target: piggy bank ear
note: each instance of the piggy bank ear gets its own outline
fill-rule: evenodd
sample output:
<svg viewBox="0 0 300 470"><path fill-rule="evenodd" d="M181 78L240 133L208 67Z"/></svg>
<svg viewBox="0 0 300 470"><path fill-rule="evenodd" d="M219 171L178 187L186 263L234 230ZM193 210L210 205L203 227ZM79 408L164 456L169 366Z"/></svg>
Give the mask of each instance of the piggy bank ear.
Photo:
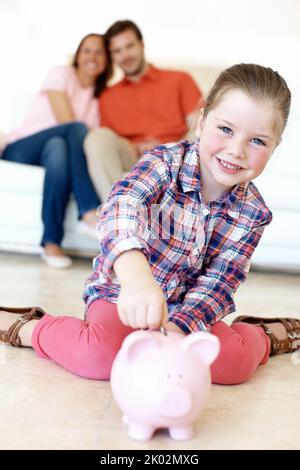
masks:
<svg viewBox="0 0 300 470"><path fill-rule="evenodd" d="M136 331L127 336L124 341L121 348L122 352L129 361L131 361L146 351L157 349L159 345L155 338L149 332L145 331Z"/></svg>
<svg viewBox="0 0 300 470"><path fill-rule="evenodd" d="M218 338L210 333L202 332L197 332L187 335L182 342L182 348L185 350L189 350L198 355L205 364L210 365L214 362L219 353L220 348L220 344Z"/></svg>

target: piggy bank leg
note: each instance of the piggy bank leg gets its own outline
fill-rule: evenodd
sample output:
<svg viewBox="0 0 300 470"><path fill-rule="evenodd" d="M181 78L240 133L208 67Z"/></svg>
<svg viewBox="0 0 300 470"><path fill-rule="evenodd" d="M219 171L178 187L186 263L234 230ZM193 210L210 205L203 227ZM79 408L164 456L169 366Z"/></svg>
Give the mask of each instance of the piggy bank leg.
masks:
<svg viewBox="0 0 300 470"><path fill-rule="evenodd" d="M169 428L169 433L172 439L173 438L175 440L189 440L193 438L194 434L193 426L184 426L186 427L176 428Z"/></svg>
<svg viewBox="0 0 300 470"><path fill-rule="evenodd" d="M128 431L128 436L136 440L149 440L152 436L155 430L153 427L137 424L138 423L129 422Z"/></svg>

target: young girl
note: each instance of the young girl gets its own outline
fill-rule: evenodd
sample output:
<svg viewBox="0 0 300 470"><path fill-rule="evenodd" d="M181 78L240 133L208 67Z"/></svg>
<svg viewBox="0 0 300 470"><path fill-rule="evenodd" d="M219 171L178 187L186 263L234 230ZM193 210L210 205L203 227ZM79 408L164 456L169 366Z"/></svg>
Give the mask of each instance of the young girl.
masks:
<svg viewBox="0 0 300 470"><path fill-rule="evenodd" d="M206 329L219 338L222 350L212 367L212 382L223 384L234 384L247 381L259 365L266 363L270 354L294 351L298 345L294 339L300 332L300 321L289 319L263 320L251 317L244 318L230 326L220 320L234 310L233 294L248 272L250 258L265 228L271 221L271 215L257 189L251 181L262 172L279 142L288 117L291 93L282 77L269 68L250 64L238 64L224 71L218 78L207 99L205 108L201 110L197 128L197 140L193 142L183 141L160 146L145 154L125 179L115 183L109 199L102 210L98 227L101 250L94 262L94 274L87 280L84 297L86 302L86 321L71 317L53 317L38 309L1 313L0 318L2 340L17 346L32 346L40 357L50 359L76 374L93 379L109 379L112 363L126 335L138 328L157 328L162 325L183 335ZM20 317L15 321L16 312Z"/></svg>
<svg viewBox="0 0 300 470"><path fill-rule="evenodd" d="M99 96L105 88L112 71L111 62L106 52L103 36L92 33L82 39L77 49L72 65L57 66L51 69L22 125L8 134L6 145L3 152L3 159L14 162L43 166L45 170L43 197L42 217L44 228L41 244L44 248L42 256L47 265L57 268L65 268L71 266L71 259L65 255L60 245L64 234L64 222L66 207L72 191L78 207L79 216L82 220L81 229L86 233L96 234L96 210L100 203L89 175L83 147L83 143L89 128L99 127L98 102Z"/></svg>

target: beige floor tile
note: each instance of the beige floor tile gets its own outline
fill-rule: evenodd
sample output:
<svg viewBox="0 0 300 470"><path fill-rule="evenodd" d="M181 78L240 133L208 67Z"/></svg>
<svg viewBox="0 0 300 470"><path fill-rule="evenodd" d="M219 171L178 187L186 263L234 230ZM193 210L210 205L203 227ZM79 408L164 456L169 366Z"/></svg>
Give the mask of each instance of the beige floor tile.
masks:
<svg viewBox="0 0 300 470"><path fill-rule="evenodd" d="M89 449L94 447L97 430L101 423L110 399L110 390L108 384L79 378L66 373L64 377L40 375L20 372L14 374L9 370L1 374L1 419L0 423L1 449Z"/></svg>
<svg viewBox="0 0 300 470"><path fill-rule="evenodd" d="M31 349L19 349L0 344L0 449L96 449L100 450L121 449L243 449L300 449L300 353L271 358L267 365L260 367L248 383L236 386L213 386L206 408L196 422L194 439L186 442L176 442L169 438L167 431L159 431L148 443L130 440L121 419L122 415L111 394L109 383L84 379L76 376L51 362L37 357ZM53 314L83 316L83 303L81 299L84 281L90 273L91 261L76 260L72 270L56 271L44 266L38 257L0 254L0 304L11 306L39 305ZM240 288L236 296L237 314L292 315L300 317L300 277L295 275L251 272L247 281ZM234 315L230 315L225 321L231 321Z"/></svg>

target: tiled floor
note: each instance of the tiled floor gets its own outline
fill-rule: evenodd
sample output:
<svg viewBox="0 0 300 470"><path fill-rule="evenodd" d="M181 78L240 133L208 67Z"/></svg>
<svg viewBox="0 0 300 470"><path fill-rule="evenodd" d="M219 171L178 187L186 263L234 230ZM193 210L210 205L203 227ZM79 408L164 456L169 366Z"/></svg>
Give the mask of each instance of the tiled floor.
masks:
<svg viewBox="0 0 300 470"><path fill-rule="evenodd" d="M158 432L151 441L143 443L129 439L121 419L121 414L111 395L109 383L84 379L73 375L49 361L37 358L31 349L17 349L0 343L0 449L170 449L300 449L300 353L271 358L267 365L260 368L248 383L236 386L213 386L207 406L197 422L195 439L185 442L172 441L166 432ZM82 316L83 308L81 297L83 284L90 271L90 261L77 260L71 270L55 271L43 265L38 257L0 254L0 304L10 306L40 305L51 313ZM292 314L300 317L300 277L295 275L251 273L246 283L240 288L236 297L238 313Z"/></svg>

